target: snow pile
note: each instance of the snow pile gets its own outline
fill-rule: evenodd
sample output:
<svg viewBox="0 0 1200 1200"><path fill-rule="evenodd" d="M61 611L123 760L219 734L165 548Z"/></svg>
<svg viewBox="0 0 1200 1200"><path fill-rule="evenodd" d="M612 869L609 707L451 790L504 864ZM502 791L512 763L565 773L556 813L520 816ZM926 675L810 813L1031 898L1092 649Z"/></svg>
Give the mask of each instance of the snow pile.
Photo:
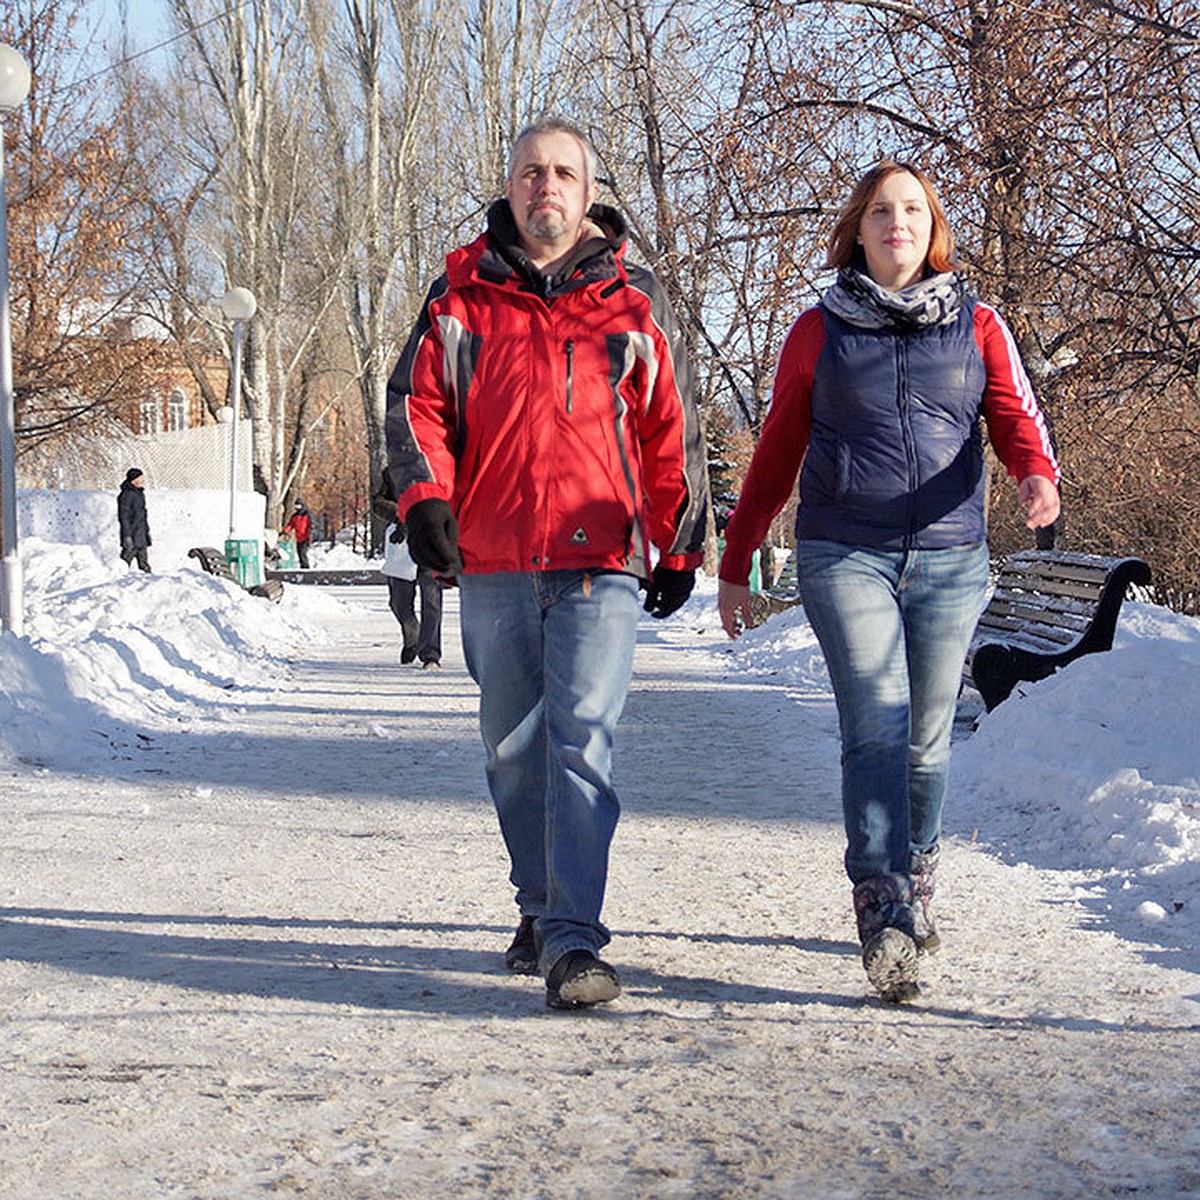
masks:
<svg viewBox="0 0 1200 1200"><path fill-rule="evenodd" d="M977 731L955 750L952 772L953 814L981 837L1010 856L1040 866L1089 872L1121 896L1120 911L1150 926L1170 917L1176 933L1194 942L1200 931L1200 750L1196 735L1196 714L1200 709L1200 621L1148 605L1125 603L1112 652L1083 657L1048 680L1021 685L1013 696L981 719Z"/></svg>
<svg viewBox="0 0 1200 1200"><path fill-rule="evenodd" d="M945 822L946 833L984 842L1009 859L1045 868L1084 872L1095 881L1107 915L1145 926L1169 925L1178 945L1200 939L1200 747L1195 730L1200 704L1200 621L1150 605L1126 602L1111 652L1086 656L1047 680L1022 685L991 713L980 713L974 733L955 744ZM771 676L786 686L793 700L804 704L830 691L825 663L802 607L796 606L743 635L730 650L741 673ZM683 616L719 628L714 584L708 583Z"/></svg>
<svg viewBox="0 0 1200 1200"><path fill-rule="evenodd" d="M326 570L344 570L377 569L381 563L380 559L370 561L347 545L340 542L331 545L326 542L314 542L310 548L310 562L313 569Z"/></svg>
<svg viewBox="0 0 1200 1200"><path fill-rule="evenodd" d="M322 604L337 604L325 594L303 598L286 588L282 603L273 604L231 583L203 573L198 566L164 574L131 571L118 559L105 560L89 546L52 544L28 537L21 544L24 579L25 637L0 637L0 762L17 758L84 766L90 753L126 747L147 730L188 730L205 719L216 719L218 694L234 691L249 698L271 693L302 645L325 639L319 621Z"/></svg>

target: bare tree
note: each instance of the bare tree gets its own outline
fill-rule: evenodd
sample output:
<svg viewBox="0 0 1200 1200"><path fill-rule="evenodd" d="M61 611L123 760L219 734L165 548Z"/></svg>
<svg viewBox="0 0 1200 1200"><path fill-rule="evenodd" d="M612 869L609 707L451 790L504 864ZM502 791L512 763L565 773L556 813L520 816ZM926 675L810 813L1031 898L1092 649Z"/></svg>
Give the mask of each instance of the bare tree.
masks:
<svg viewBox="0 0 1200 1200"><path fill-rule="evenodd" d="M133 250L144 194L123 156L109 92L101 85L71 78L80 5L69 0L52 0L42 5L13 7L0 22L0 36L21 50L32 70L29 98L5 124L7 169L14 401L18 455L24 456L41 443L49 454L62 438L112 418L132 392L152 390L166 365L159 345L129 326L129 299L138 284L140 267Z"/></svg>
<svg viewBox="0 0 1200 1200"><path fill-rule="evenodd" d="M1007 316L1054 428L1064 464L1068 539L1092 549L1135 550L1166 567L1173 604L1200 595L1194 547L1200 456L1197 286L1200 282L1200 126L1197 121L1200 14L1196 0L1042 0L953 0L933 10L901 0L582 0L196 0L170 0L178 28L187 34L175 73L154 85L129 191L150 203L162 240L146 310L158 313L198 365L220 329L212 304L229 282L250 285L261 303L247 359L248 406L255 423L255 459L275 507L292 480L304 478L307 447L355 390L365 418L364 473L381 471L383 381L445 249L478 233L483 212L502 186L507 150L520 126L547 110L575 119L594 135L609 191L630 223L632 250L659 274L688 329L705 419L729 453L760 428L779 346L797 312L821 293L824 245L836 206L865 167L882 156L916 159L938 180L975 287ZM997 550L1006 551L1027 537L1001 480L993 510Z"/></svg>
<svg viewBox="0 0 1200 1200"><path fill-rule="evenodd" d="M1068 532L1092 549L1149 552L1161 544L1160 557L1177 559L1160 540L1118 519L1115 477L1153 501L1136 469L1146 450L1135 430L1163 439L1170 422L1158 418L1157 404L1178 407L1167 377L1184 379L1195 310L1193 268L1195 167L1190 114L1195 99L1195 6L1042 3L1035 7L1006 0L959 0L935 10L889 0L803 0L791 6L757 5L766 49L760 86L748 97L739 126L749 134L767 133L744 170L747 178L759 172L832 199L845 195L850 181L878 157L913 158L931 170L944 195L971 275L984 298L997 303L1010 321L1055 431L1065 469L1064 494ZM994 543L1003 552L1025 539L1007 483L994 497ZM808 138L829 157L824 171L813 154L799 173L787 159L792 147ZM815 263L817 247L799 237L794 242L796 261ZM1095 441L1099 415L1110 435Z"/></svg>
<svg viewBox="0 0 1200 1200"><path fill-rule="evenodd" d="M498 195L506 174L508 149L520 129L538 116L551 111L577 116L582 60L586 55L591 0L571 4L561 0L460 0L462 33L442 100L453 113L458 133L446 168L456 173L457 185L470 204L461 205L470 218L479 213Z"/></svg>
<svg viewBox="0 0 1200 1200"><path fill-rule="evenodd" d="M424 183L420 168L426 133L436 122L431 94L446 69L447 0L385 5L378 0L342 0L346 29L342 35L328 22L329 11L309 0L309 28L316 48L321 99L329 136L328 174L331 180L330 255L339 261L341 304L365 420L370 480L380 481L385 464L384 427L387 379L401 338L419 303L416 284L430 257L418 232L416 199ZM341 86L348 73L354 80L354 90ZM358 98L353 108L344 103L348 94Z"/></svg>
<svg viewBox="0 0 1200 1200"><path fill-rule="evenodd" d="M295 439L294 389L314 379L304 366L325 314L336 299L340 264L331 264L312 250L326 239L319 212L322 153L310 45L300 9L263 0L237 0L225 7L172 0L173 18L186 37L176 68L192 91L186 121L191 137L209 143L219 168L190 226L191 236L201 238L220 267L221 287L248 286L259 303L246 343L245 400L253 431L253 455L257 476L267 495L269 523L278 524L288 479L289 437ZM186 307L212 312L211 306L192 296ZM294 475L295 444L290 447Z"/></svg>

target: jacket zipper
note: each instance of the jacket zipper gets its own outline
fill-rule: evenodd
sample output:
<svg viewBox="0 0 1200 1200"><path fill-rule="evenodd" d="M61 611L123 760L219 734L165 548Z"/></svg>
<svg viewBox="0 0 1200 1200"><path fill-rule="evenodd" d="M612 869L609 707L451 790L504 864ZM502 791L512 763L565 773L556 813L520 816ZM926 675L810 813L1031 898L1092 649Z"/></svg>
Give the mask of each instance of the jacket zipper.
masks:
<svg viewBox="0 0 1200 1200"><path fill-rule="evenodd" d="M565 350L567 363L566 384L566 413L571 414L573 405L573 360L574 344L573 339L568 339L565 344Z"/></svg>
<svg viewBox="0 0 1200 1200"><path fill-rule="evenodd" d="M919 483L916 453L912 437L907 345L901 336L896 338L898 404L909 479L909 491L907 519L903 542L906 550L911 549L914 539L914 531Z"/></svg>

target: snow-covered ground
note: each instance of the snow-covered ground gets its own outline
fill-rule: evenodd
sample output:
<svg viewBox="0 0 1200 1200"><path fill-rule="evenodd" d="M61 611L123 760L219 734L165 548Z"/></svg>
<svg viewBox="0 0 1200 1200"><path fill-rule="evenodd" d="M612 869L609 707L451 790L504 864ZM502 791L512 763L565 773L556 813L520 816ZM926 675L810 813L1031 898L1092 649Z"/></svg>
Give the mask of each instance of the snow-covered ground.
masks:
<svg viewBox="0 0 1200 1200"><path fill-rule="evenodd" d="M615 1004L586 1014L547 1013L538 981L506 976L500 958L516 916L483 777L473 688L462 666L454 592L449 593L443 671L402 669L383 589L290 587L276 606L193 569L144 576L88 549L25 539L26 637L0 636L0 1196L3 1200L300 1195L336 1200L394 1197L1200 1197L1200 945L1200 621L1127 602L1115 646L1013 696L957 741L939 910L944 950L923 962L922 1000L896 1009L871 999L856 955L838 818L836 721L820 654L798 608L730 645L720 632L711 580L677 617L642 624L635 681L618 739L618 782L626 805L614 848L606 916L626 991Z"/></svg>

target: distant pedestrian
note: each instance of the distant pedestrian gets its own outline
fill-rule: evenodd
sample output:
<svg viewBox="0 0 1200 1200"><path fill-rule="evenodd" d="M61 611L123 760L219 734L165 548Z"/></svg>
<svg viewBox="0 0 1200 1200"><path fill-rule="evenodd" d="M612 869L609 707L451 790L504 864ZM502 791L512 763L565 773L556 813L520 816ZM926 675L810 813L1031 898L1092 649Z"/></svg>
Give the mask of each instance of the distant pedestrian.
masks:
<svg viewBox="0 0 1200 1200"><path fill-rule="evenodd" d="M311 540L312 523L310 514L302 499L297 499L294 504L294 511L281 532L281 536L290 537L294 540L300 567L307 570L310 565L308 553Z"/></svg>
<svg viewBox="0 0 1200 1200"><path fill-rule="evenodd" d="M387 527L385 535L383 573L387 579L390 609L400 625L402 633L401 664L409 664L419 660L422 668L433 669L441 665L442 585L433 572L416 564L409 553L405 527L394 522ZM419 587L421 598L421 612L419 622L415 610L415 597Z"/></svg>
<svg viewBox="0 0 1200 1200"><path fill-rule="evenodd" d="M119 493L117 506L122 558L129 565L136 559L139 568L144 572L149 572L148 548L152 543L149 529L144 491L145 479L143 472L137 468L130 468L127 472Z"/></svg>

